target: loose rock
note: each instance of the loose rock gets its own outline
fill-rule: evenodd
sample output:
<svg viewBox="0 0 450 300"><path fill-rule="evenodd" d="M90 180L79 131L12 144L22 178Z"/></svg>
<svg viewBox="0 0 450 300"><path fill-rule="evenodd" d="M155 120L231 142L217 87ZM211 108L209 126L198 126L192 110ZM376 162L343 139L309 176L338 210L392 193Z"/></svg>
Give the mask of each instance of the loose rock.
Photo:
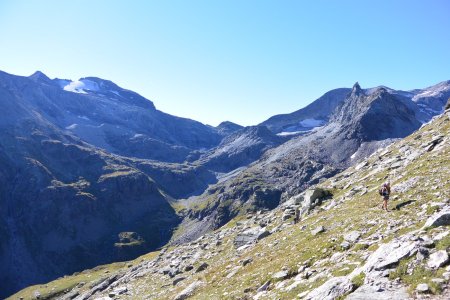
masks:
<svg viewBox="0 0 450 300"><path fill-rule="evenodd" d="M440 250L430 255L430 256L427 264L429 268L436 269L444 265L448 262L449 258L449 257L446 251L444 250Z"/></svg>
<svg viewBox="0 0 450 300"><path fill-rule="evenodd" d="M420 283L422 284L418 284L416 288L417 291L422 293L427 292L429 291L429 287L428 284L424 283Z"/></svg>
<svg viewBox="0 0 450 300"><path fill-rule="evenodd" d="M313 236L314 234L314 236L325 231L325 230L324 226L319 226L317 227L313 230L311 232Z"/></svg>

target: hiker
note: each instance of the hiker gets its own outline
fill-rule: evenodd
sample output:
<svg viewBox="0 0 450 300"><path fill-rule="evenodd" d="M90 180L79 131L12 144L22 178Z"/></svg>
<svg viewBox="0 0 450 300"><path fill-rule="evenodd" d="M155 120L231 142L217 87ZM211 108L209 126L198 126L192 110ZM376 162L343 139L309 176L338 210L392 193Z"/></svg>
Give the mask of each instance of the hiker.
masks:
<svg viewBox="0 0 450 300"><path fill-rule="evenodd" d="M382 209L388 211L388 204L389 196L391 191L390 187L390 183L389 181L385 183L384 183L379 191L379 193L383 198L383 200Z"/></svg>

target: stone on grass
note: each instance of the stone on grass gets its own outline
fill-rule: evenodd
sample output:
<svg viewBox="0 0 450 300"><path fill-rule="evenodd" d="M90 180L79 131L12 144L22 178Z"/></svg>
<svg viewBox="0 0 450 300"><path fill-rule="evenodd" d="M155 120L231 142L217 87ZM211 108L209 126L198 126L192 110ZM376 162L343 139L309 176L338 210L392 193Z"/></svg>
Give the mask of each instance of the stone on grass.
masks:
<svg viewBox="0 0 450 300"><path fill-rule="evenodd" d="M440 286L442 286L445 282L445 280L441 278L435 278L431 279L432 282Z"/></svg>
<svg viewBox="0 0 450 300"><path fill-rule="evenodd" d="M245 266L253 261L252 258L248 258L242 261L242 265Z"/></svg>
<svg viewBox="0 0 450 300"><path fill-rule="evenodd" d="M186 277L179 277L175 279L174 279L172 283L173 286L177 285L178 283L186 279Z"/></svg>
<svg viewBox="0 0 450 300"><path fill-rule="evenodd" d="M314 234L314 236L325 231L325 230L324 226L319 226L317 227L313 230L311 232L313 236Z"/></svg>
<svg viewBox="0 0 450 300"><path fill-rule="evenodd" d="M257 293L258 292L266 291L268 288L270 284L270 280L267 281L257 289Z"/></svg>
<svg viewBox="0 0 450 300"><path fill-rule="evenodd" d="M428 267L433 268L431 269L436 269L444 265L448 262L449 258L449 257L446 251L444 250L440 250L430 255L430 256L427 263Z"/></svg>
<svg viewBox="0 0 450 300"><path fill-rule="evenodd" d="M364 267L367 270L375 269L376 270L383 270L392 265L396 264L403 258L409 256L417 251L418 243L417 241L405 241L403 242L393 241L386 244L381 245L375 252L371 254L369 258L368 258Z"/></svg>
<svg viewBox="0 0 450 300"><path fill-rule="evenodd" d="M202 271L206 269L209 265L205 262L204 262L200 264L197 268L195 272L197 273Z"/></svg>
<svg viewBox="0 0 450 300"><path fill-rule="evenodd" d="M450 279L450 272L445 272L441 275L443 276L445 280L449 281Z"/></svg>
<svg viewBox="0 0 450 300"><path fill-rule="evenodd" d="M196 281L192 283L177 295L174 299L175 300L182 300L186 299L194 294L196 290L204 284L202 281Z"/></svg>
<svg viewBox="0 0 450 300"><path fill-rule="evenodd" d="M345 241L341 243L340 246L345 250L349 249L351 245L350 244L349 242Z"/></svg>
<svg viewBox="0 0 450 300"><path fill-rule="evenodd" d="M254 227L247 230L237 235L234 242L236 248L239 248L246 245L254 243L257 241L262 239L270 235L270 232L269 232L263 228L258 227Z"/></svg>
<svg viewBox="0 0 450 300"><path fill-rule="evenodd" d="M276 280L276 281L285 279L289 276L288 271L282 270L284 271L280 271L276 273L272 276L272 279Z"/></svg>
<svg viewBox="0 0 450 300"><path fill-rule="evenodd" d="M361 234L357 231L353 231L349 233L344 236L344 240L350 243L354 243L360 238Z"/></svg>
<svg viewBox="0 0 450 300"><path fill-rule="evenodd" d="M297 297L299 297L301 299L308 295L310 291L308 290L306 291L305 291L297 295Z"/></svg>
<svg viewBox="0 0 450 300"><path fill-rule="evenodd" d="M306 297L306 299L311 300L333 300L350 292L353 290L353 285L349 278L345 276L337 277L332 278L327 281L322 285L310 292Z"/></svg>
<svg viewBox="0 0 450 300"><path fill-rule="evenodd" d="M424 283L420 283L422 284L418 284L416 288L417 291L422 293L427 292L429 291L429 287L428 284Z"/></svg>
<svg viewBox="0 0 450 300"><path fill-rule="evenodd" d="M424 228L432 227L436 227L450 225L450 209L446 209L437 213L436 213L429 218L428 219L423 227Z"/></svg>

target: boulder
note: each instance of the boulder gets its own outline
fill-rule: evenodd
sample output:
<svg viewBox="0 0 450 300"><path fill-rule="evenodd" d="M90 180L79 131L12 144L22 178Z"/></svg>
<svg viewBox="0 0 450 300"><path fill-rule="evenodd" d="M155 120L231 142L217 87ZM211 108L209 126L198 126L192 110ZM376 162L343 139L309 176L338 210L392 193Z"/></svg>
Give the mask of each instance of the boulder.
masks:
<svg viewBox="0 0 450 300"><path fill-rule="evenodd" d="M270 284L270 280L267 281L257 289L257 292L262 292L267 290Z"/></svg>
<svg viewBox="0 0 450 300"><path fill-rule="evenodd" d="M174 279L172 283L173 286L177 285L178 283L186 279L186 277L179 277L175 279Z"/></svg>
<svg viewBox="0 0 450 300"><path fill-rule="evenodd" d="M313 189L309 189L304 192L301 196L296 197L295 202L302 202L302 206L301 213L303 215L307 213L311 210L316 206L321 204L323 200L333 195L327 190L320 188L315 188Z"/></svg>
<svg viewBox="0 0 450 300"><path fill-rule="evenodd" d="M245 266L253 261L253 259L252 258L248 258L242 261L242 266Z"/></svg>
<svg viewBox="0 0 450 300"><path fill-rule="evenodd" d="M122 287L118 287L113 290L113 291L116 295L120 295L126 293L128 291L127 287L123 286Z"/></svg>
<svg viewBox="0 0 450 300"><path fill-rule="evenodd" d="M263 228L257 227L255 227L238 234L235 239L234 244L236 248L238 248L242 246L254 243L257 241L270 235L270 232L269 232Z"/></svg>
<svg viewBox="0 0 450 300"><path fill-rule="evenodd" d="M272 279L276 281L282 280L286 279L289 275L288 271L284 270L282 271L280 271L272 275Z"/></svg>
<svg viewBox="0 0 450 300"><path fill-rule="evenodd" d="M431 269L436 269L444 265L449 261L449 257L446 251L444 250L440 250L430 255L430 256L427 263L428 267L433 268Z"/></svg>
<svg viewBox="0 0 450 300"><path fill-rule="evenodd" d="M313 231L312 229L311 234L315 236L316 235L325 231L325 230L324 226L320 226L316 227Z"/></svg>
<svg viewBox="0 0 450 300"><path fill-rule="evenodd" d="M424 226L423 225L423 229L431 227L436 227L450 225L450 208L446 209L436 213L429 218L427 220Z"/></svg>
<svg viewBox="0 0 450 300"><path fill-rule="evenodd" d="M441 278L435 278L431 279L431 281L439 286L441 286L445 284L445 280Z"/></svg>
<svg viewBox="0 0 450 300"><path fill-rule="evenodd" d="M304 299L311 300L333 300L350 292L353 290L353 285L351 281L345 276L340 277L335 277L330 279L322 285L309 293Z"/></svg>
<svg viewBox="0 0 450 300"><path fill-rule="evenodd" d="M350 243L354 243L360 238L361 234L357 231L353 231L349 233L344 236L344 240Z"/></svg>
<svg viewBox="0 0 450 300"><path fill-rule="evenodd" d="M202 271L206 269L209 265L205 262L202 262L197 268L195 272L197 273Z"/></svg>
<svg viewBox="0 0 450 300"><path fill-rule="evenodd" d="M392 265L396 264L403 258L414 254L417 250L419 243L418 241L408 241L406 238L405 241L393 241L389 243L381 245L375 252L370 255L365 264L363 268L368 271L373 270L383 270Z"/></svg>
<svg viewBox="0 0 450 300"><path fill-rule="evenodd" d="M422 293L427 292L429 291L429 287L428 284L424 283L420 283L422 284L418 284L416 288L417 291Z"/></svg>
<svg viewBox="0 0 450 300"><path fill-rule="evenodd" d="M186 299L190 297L194 294L197 289L204 285L205 284L201 281L196 281L192 283L177 295L176 296L174 299L175 300L182 300Z"/></svg>
<svg viewBox="0 0 450 300"><path fill-rule="evenodd" d="M348 250L350 248L351 244L349 242L345 241L343 242L339 245L343 248L341 249Z"/></svg>

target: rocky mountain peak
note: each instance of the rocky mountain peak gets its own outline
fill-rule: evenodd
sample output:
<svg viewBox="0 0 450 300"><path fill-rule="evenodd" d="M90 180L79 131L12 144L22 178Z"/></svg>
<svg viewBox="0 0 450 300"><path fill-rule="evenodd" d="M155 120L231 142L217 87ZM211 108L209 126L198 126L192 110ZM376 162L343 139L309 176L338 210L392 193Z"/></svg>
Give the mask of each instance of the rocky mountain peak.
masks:
<svg viewBox="0 0 450 300"><path fill-rule="evenodd" d="M224 121L220 123L216 128L219 134L223 135L224 136L231 134L243 128L244 127L240 125L229 121Z"/></svg>
<svg viewBox="0 0 450 300"><path fill-rule="evenodd" d="M397 137L403 137L412 132L420 127L420 123L415 117L414 111L403 102L395 95L388 92L386 88L380 87L370 94L364 94L359 86L356 82L351 93L347 99L343 101L341 106L338 107L332 117L332 121L339 124L348 131L348 135L367 141L379 140L387 138Z"/></svg>
<svg viewBox="0 0 450 300"><path fill-rule="evenodd" d="M357 82L353 85L352 89L351 94L358 95L362 93L362 90L360 86L359 82Z"/></svg>
<svg viewBox="0 0 450 300"><path fill-rule="evenodd" d="M36 82L40 82L51 83L51 79L42 72L38 70L39 71L34 72L33 74L29 76L30 79Z"/></svg>

